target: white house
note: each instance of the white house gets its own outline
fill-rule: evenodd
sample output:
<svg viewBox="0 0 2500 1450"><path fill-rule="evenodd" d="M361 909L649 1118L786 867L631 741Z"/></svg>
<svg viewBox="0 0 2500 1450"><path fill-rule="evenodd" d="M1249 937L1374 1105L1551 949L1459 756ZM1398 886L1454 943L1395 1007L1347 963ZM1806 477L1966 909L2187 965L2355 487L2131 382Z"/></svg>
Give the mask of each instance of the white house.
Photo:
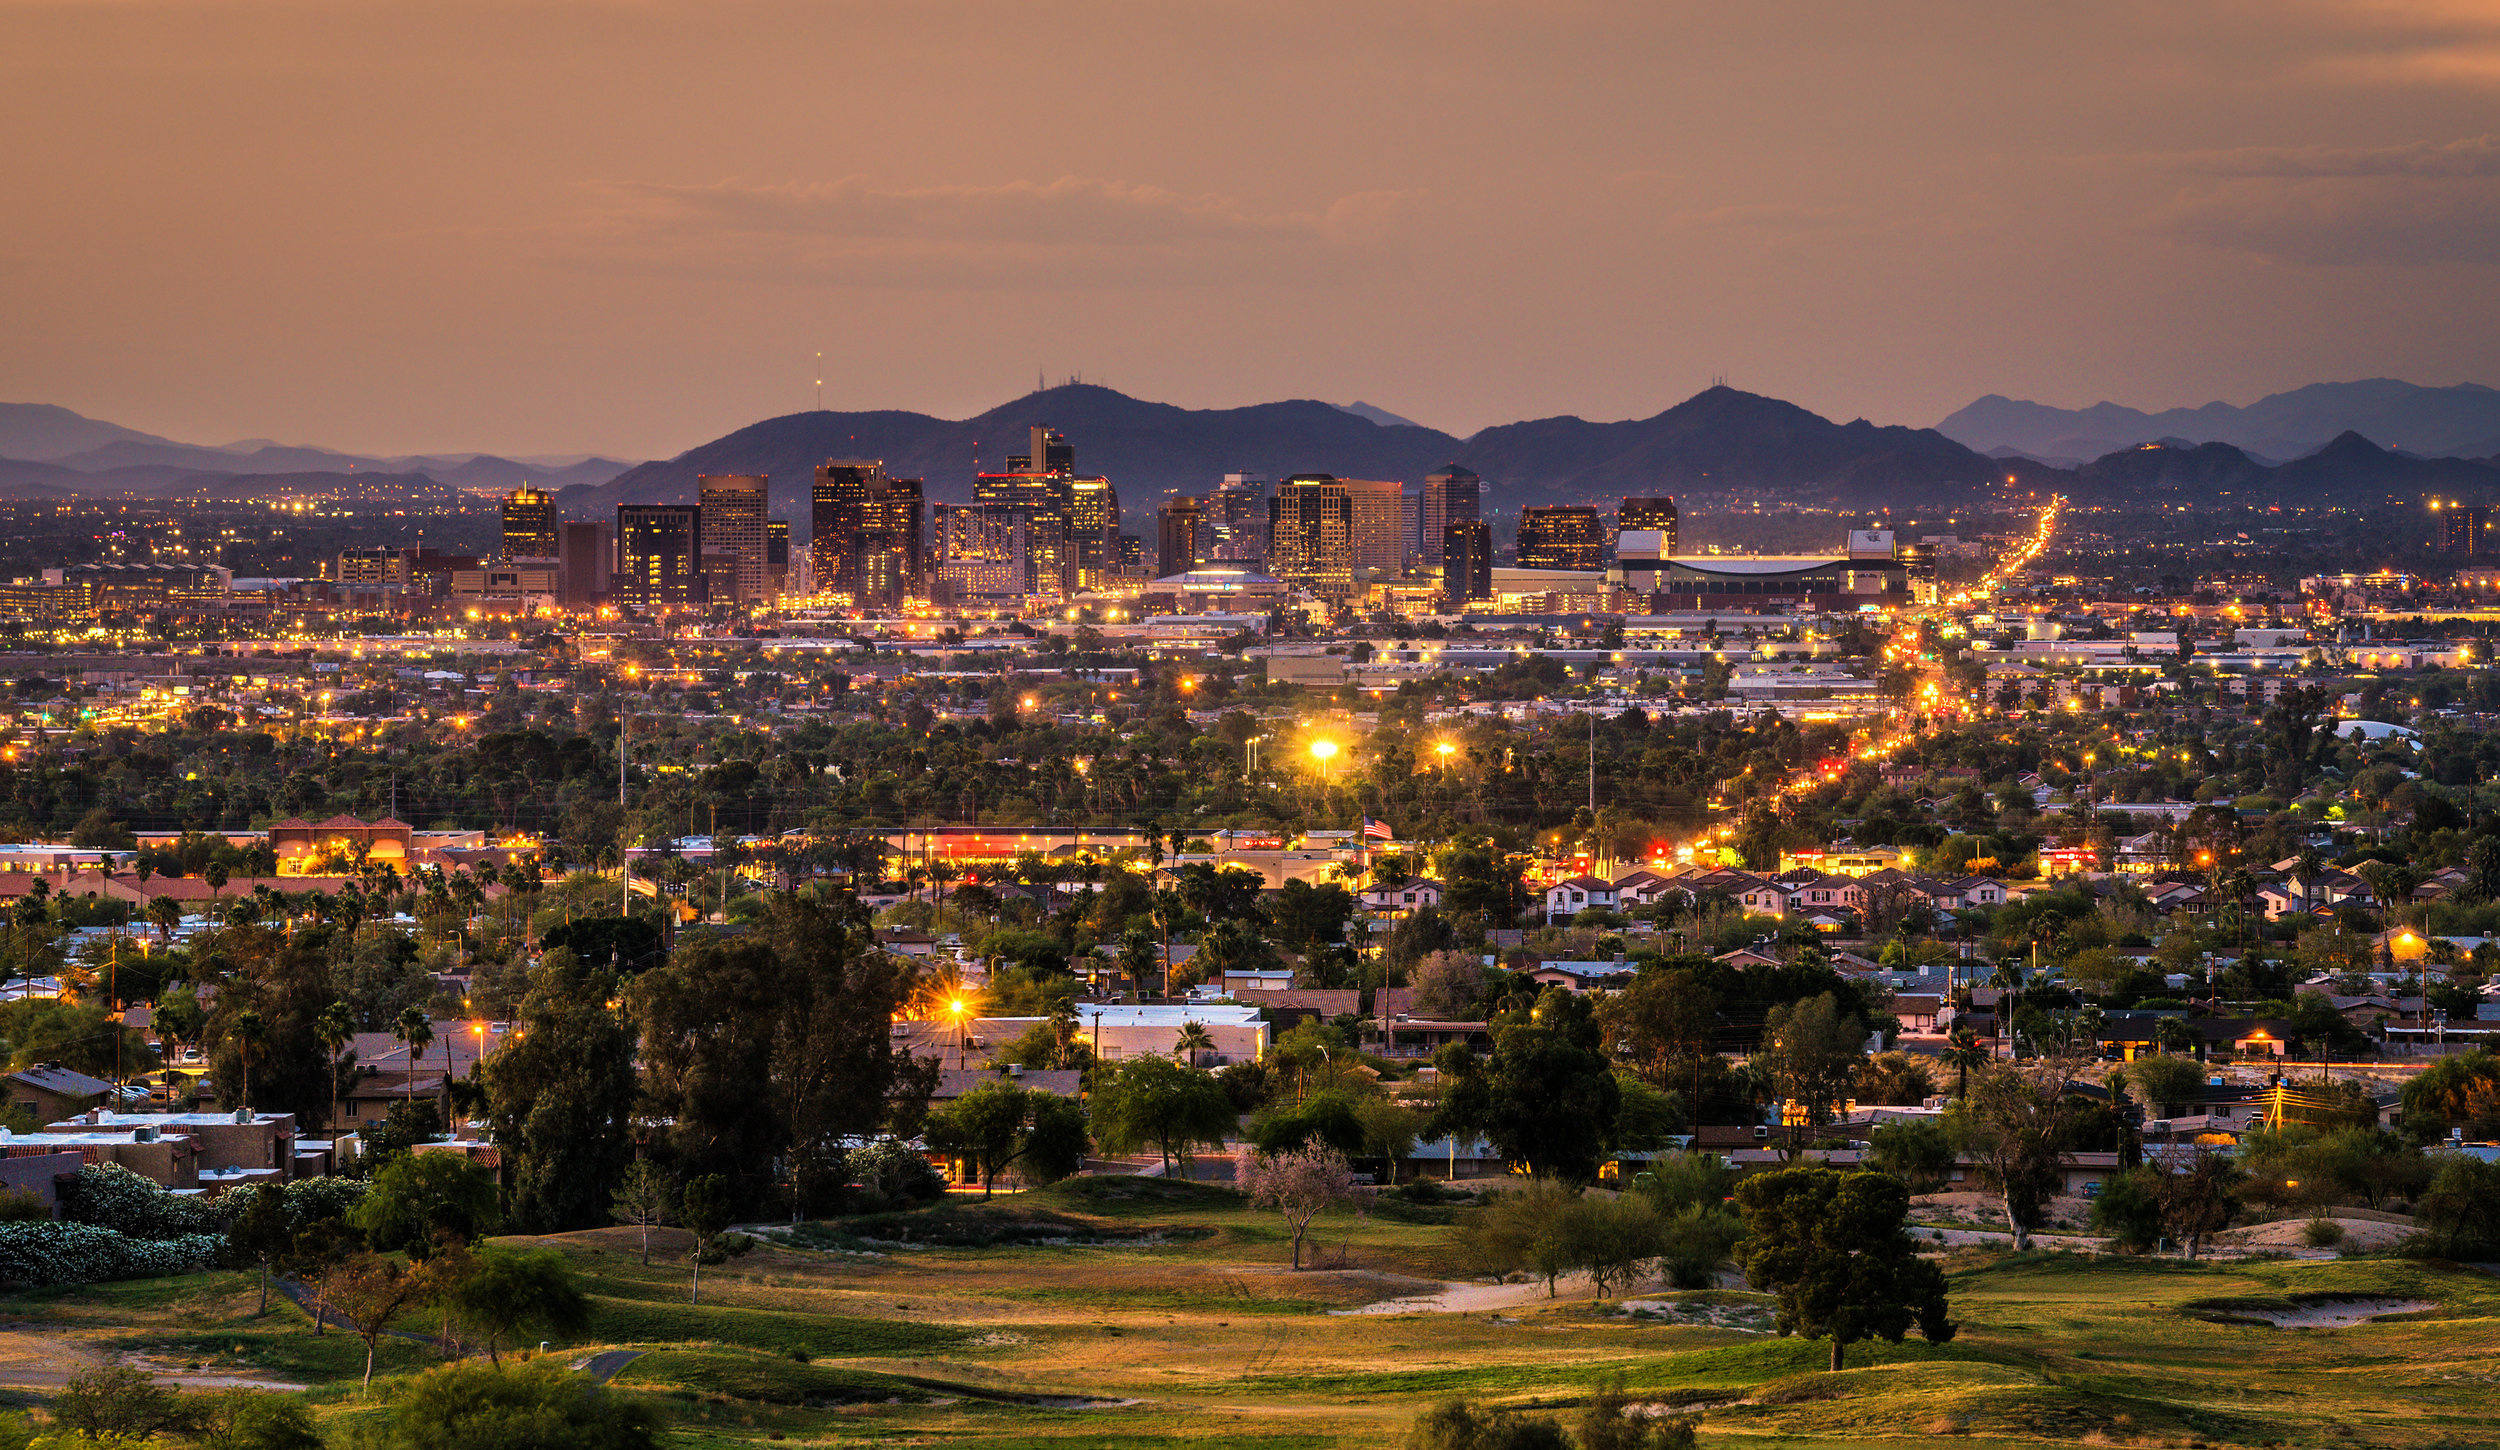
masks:
<svg viewBox="0 0 2500 1450"><path fill-rule="evenodd" d="M1611 882L1585 875L1558 881L1546 891L1546 910L1549 917L1566 917L1589 907L1613 908L1617 903L1615 888Z"/></svg>
<svg viewBox="0 0 2500 1450"><path fill-rule="evenodd" d="M1442 883L1426 878L1417 878L1393 885L1376 885L1363 891L1361 902L1367 908L1380 913L1410 913L1425 908L1439 908L1446 890Z"/></svg>

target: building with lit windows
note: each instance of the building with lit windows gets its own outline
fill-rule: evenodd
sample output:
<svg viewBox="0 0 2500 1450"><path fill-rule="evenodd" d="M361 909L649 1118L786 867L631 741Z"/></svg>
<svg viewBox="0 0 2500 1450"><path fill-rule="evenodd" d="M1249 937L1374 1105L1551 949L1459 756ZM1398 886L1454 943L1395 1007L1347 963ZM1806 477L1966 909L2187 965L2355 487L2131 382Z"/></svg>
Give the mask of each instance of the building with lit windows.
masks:
<svg viewBox="0 0 2500 1450"><path fill-rule="evenodd" d="M619 602L640 609L698 608L707 602L703 563L701 509L695 505L628 505L618 505L616 531L618 554L612 589Z"/></svg>
<svg viewBox="0 0 2500 1450"><path fill-rule="evenodd" d="M1330 475L1297 475L1281 482L1269 500L1270 534L1266 555L1269 575L1327 597L1344 597L1352 592L1354 579L1354 501L1342 482Z"/></svg>
<svg viewBox="0 0 2500 1450"><path fill-rule="evenodd" d="M502 556L505 561L555 559L558 555L558 513L553 494L524 485L506 495L501 503Z"/></svg>
<svg viewBox="0 0 2500 1450"><path fill-rule="evenodd" d="M1426 567L1442 566L1445 534L1451 524L1480 519L1482 481L1477 474L1453 463L1426 477L1420 499L1418 552Z"/></svg>
<svg viewBox="0 0 2500 1450"><path fill-rule="evenodd" d="M1523 507L1517 537L1518 566L1524 569L1589 570L1604 569L1609 540L1604 521L1595 508L1583 505L1554 505Z"/></svg>
<svg viewBox="0 0 2500 1450"><path fill-rule="evenodd" d="M1626 497L1620 501L1615 525L1619 531L1656 532L1664 537L1663 552L1670 555L1676 553L1680 515L1672 497Z"/></svg>
<svg viewBox="0 0 2500 1450"><path fill-rule="evenodd" d="M767 596L768 475L699 475L698 498L703 517L705 551L728 554L731 562L727 578L729 593L713 592L714 603L755 603Z"/></svg>

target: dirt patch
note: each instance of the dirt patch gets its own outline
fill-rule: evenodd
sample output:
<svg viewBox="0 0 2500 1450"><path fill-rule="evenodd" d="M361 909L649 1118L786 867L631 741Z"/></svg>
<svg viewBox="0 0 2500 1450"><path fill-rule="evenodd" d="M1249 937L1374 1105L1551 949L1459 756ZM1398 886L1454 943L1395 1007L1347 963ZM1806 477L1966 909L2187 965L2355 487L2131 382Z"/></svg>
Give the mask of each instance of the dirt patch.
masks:
<svg viewBox="0 0 2500 1450"><path fill-rule="evenodd" d="M1766 1303L1718 1303L1672 1300L1625 1300L1618 1306L1618 1313L1631 1319L1668 1324L1724 1328L1756 1333L1769 1333L1776 1326L1772 1307Z"/></svg>
<svg viewBox="0 0 2500 1450"><path fill-rule="evenodd" d="M2321 1249L2311 1247L2304 1236L2308 1218L2291 1218L2229 1230L2214 1237L2216 1247L2254 1252L2288 1252L2304 1256L2333 1257L2342 1252L2379 1251L2396 1245L2411 1231L2409 1224L2337 1215L2332 1219L2344 1230L2344 1237L2335 1245Z"/></svg>
<svg viewBox="0 0 2500 1450"><path fill-rule="evenodd" d="M1416 1313L1469 1313L1521 1307L1548 1299L1548 1290L1542 1279L1523 1283L1491 1284L1472 1282L1448 1282L1437 1292L1404 1296L1348 1309L1328 1311L1338 1315L1378 1315ZM1587 1296L1591 1286L1586 1274L1566 1276L1556 1285L1556 1301Z"/></svg>
<svg viewBox="0 0 2500 1450"><path fill-rule="evenodd" d="M241 1374L189 1368L137 1354L116 1354L107 1349L24 1324L0 1325L0 1387L51 1390L58 1389L83 1370L117 1362L146 1372L156 1383L190 1389L216 1389L240 1387L274 1390L303 1390L309 1386L246 1373Z"/></svg>
<svg viewBox="0 0 2500 1450"><path fill-rule="evenodd" d="M2385 1297L2329 1295L2300 1295L2287 1300L2208 1300L2183 1307L2196 1316L2221 1324L2260 1325L2283 1329L2337 1329L2353 1327L2386 1317L2419 1313L2440 1307L2436 1302Z"/></svg>

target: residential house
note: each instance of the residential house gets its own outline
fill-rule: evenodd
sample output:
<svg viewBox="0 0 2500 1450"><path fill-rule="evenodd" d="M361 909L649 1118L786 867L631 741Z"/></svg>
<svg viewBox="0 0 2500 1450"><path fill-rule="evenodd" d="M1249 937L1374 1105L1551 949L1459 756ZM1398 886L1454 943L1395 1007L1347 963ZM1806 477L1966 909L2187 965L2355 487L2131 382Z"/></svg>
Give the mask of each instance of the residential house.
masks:
<svg viewBox="0 0 2500 1450"><path fill-rule="evenodd" d="M225 1179L222 1187L245 1181L284 1181L295 1177L297 1121L292 1113L247 1112L133 1113L97 1109L49 1125L47 1131L69 1133L149 1129L162 1133L178 1133L192 1140L198 1173L205 1187L212 1175Z"/></svg>
<svg viewBox="0 0 2500 1450"><path fill-rule="evenodd" d="M1549 918L1565 918L1591 907L1612 909L1617 903L1613 885L1610 881L1591 876L1581 875L1555 882L1546 892L1546 911Z"/></svg>
<svg viewBox="0 0 2500 1450"><path fill-rule="evenodd" d="M1613 990L1629 986L1636 970L1622 960L1596 961L1575 961L1553 960L1540 962L1530 969L1529 977L1541 987L1558 986L1575 993L1597 990Z"/></svg>
<svg viewBox="0 0 2500 1450"><path fill-rule="evenodd" d="M1417 878L1394 884L1374 884L1362 893L1361 904L1376 913L1400 919L1422 909L1437 908L1441 905L1446 889L1442 883L1426 878Z"/></svg>
<svg viewBox="0 0 2500 1450"><path fill-rule="evenodd" d="M38 1124L68 1118L108 1103L115 1096L112 1083L47 1062L8 1075L6 1083L8 1105L25 1109Z"/></svg>

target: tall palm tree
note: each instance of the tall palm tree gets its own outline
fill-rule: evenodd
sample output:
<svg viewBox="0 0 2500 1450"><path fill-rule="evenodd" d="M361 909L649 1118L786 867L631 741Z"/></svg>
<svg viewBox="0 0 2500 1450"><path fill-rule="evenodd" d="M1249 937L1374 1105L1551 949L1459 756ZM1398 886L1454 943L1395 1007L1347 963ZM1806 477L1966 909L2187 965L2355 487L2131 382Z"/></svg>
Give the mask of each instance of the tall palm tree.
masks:
<svg viewBox="0 0 2500 1450"><path fill-rule="evenodd" d="M355 1025L352 1015L344 1001L332 1001L317 1017L314 1024L314 1033L328 1053L331 1108L329 1124L334 1132L339 1122L339 1065L341 1052L355 1036Z"/></svg>
<svg viewBox="0 0 2500 1450"><path fill-rule="evenodd" d="M239 1105L248 1111L250 1106L253 1047L264 1036L264 1022L259 1012L247 1010L235 1016L229 1028L229 1035L237 1047L241 1062L242 1078Z"/></svg>
<svg viewBox="0 0 2500 1450"><path fill-rule="evenodd" d="M1184 1022L1178 1033L1175 1045L1177 1051L1187 1051L1189 1064L1193 1068L1198 1067L1198 1055L1203 1050L1212 1050L1215 1044L1208 1030L1202 1023L1193 1020Z"/></svg>
<svg viewBox="0 0 2500 1450"><path fill-rule="evenodd" d="M1949 1036L1947 1047L1941 1055L1944 1062L1957 1070L1956 1100L1966 1100L1969 1074L1974 1068L1983 1067L1991 1060L1991 1054L1981 1043L1974 1029L1965 1026L1955 1028Z"/></svg>
<svg viewBox="0 0 2500 1450"><path fill-rule="evenodd" d="M434 1037L430 1017L422 1007L410 1006L400 1013L393 1026L394 1036L410 1048L410 1061L404 1085L404 1096L412 1103L414 1079L418 1062Z"/></svg>

